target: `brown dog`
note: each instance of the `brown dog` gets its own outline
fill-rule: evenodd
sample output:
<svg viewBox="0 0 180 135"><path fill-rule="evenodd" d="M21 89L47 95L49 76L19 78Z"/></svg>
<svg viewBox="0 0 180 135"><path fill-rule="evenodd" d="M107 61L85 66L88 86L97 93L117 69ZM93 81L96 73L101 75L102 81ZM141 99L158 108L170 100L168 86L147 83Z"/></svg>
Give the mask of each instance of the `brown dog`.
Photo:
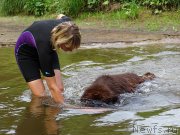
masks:
<svg viewBox="0 0 180 135"><path fill-rule="evenodd" d="M151 80L156 77L155 76L153 73L149 73L149 72L141 76L139 76L133 73L127 73L115 75L104 75L99 77L86 89L81 97L81 101L83 102L88 100L92 100L101 101L107 103L114 103L118 101L118 96L123 93L130 93L135 92L136 87L141 83L142 83L147 80Z"/></svg>

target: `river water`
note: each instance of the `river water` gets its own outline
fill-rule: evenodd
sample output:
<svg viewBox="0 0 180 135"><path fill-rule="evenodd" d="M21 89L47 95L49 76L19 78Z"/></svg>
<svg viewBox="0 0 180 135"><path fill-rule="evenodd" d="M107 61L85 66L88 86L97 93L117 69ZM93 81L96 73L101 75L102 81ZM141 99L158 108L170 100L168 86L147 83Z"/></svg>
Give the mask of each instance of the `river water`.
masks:
<svg viewBox="0 0 180 135"><path fill-rule="evenodd" d="M157 77L155 80L141 84L135 93L126 94L120 95L120 103L115 104L112 110L104 110L99 108L95 109L69 109L61 110L61 109L49 106L44 106L41 104L41 100L31 96L30 90L27 87L17 67L13 53L13 48L0 48L0 57L1 61L0 66L0 114L0 135L12 134L23 135L96 135L142 135L146 134L165 135L163 134L169 135L173 134L180 135L180 45L176 44L163 44L145 45L117 48L112 48L113 44L109 44L108 48L81 49L73 53L68 53L60 52L59 54L65 89L64 95L67 102L79 105L80 103L79 99L85 88L89 86L94 79L103 74L116 74L128 72L132 72L141 75L147 72L153 72Z"/></svg>

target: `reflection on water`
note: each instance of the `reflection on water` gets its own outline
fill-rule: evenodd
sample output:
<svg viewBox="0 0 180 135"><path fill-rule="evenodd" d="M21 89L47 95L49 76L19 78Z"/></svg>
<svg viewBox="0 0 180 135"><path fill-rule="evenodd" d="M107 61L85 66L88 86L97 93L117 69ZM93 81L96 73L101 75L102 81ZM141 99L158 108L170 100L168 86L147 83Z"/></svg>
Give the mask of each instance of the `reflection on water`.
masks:
<svg viewBox="0 0 180 135"><path fill-rule="evenodd" d="M180 82L180 49L179 45L151 45L147 46L141 46L122 48L110 49L112 48L79 50L77 53L68 54L60 53L60 58L62 70L64 77L65 87L65 91L64 95L68 102L70 98L73 104L78 104L80 103L79 99L85 88L89 86L96 77L103 74L114 74L128 72L132 72L141 75L148 71L154 73L157 77L155 80L141 84L135 93L124 94L120 95L120 103L114 105L115 110L108 111L86 110L71 109L62 111L56 108L50 107L45 107L41 105L40 99L31 98L31 93L26 87L22 78L19 73L14 61L10 61L13 57L5 54L11 54L11 49L0 49L0 57L4 65L0 65L0 91L1 99L0 107L1 111L0 120L2 126L0 126L0 134L19 134L26 135L31 134L46 135L50 134L65 135L82 135L86 134L109 135L130 134L134 135L153 134L180 134ZM6 67L10 67L8 71ZM3 76L5 72L7 76Z"/></svg>
<svg viewBox="0 0 180 135"><path fill-rule="evenodd" d="M60 129L59 128L59 123L55 120L55 116L59 113L60 113L60 109L58 108L51 107L47 106L46 107L41 105L42 99L36 97L32 97L31 102L30 102L28 107L25 109L24 114L24 119L18 123L20 124L18 126L17 124L16 135L37 135L44 134L57 135Z"/></svg>

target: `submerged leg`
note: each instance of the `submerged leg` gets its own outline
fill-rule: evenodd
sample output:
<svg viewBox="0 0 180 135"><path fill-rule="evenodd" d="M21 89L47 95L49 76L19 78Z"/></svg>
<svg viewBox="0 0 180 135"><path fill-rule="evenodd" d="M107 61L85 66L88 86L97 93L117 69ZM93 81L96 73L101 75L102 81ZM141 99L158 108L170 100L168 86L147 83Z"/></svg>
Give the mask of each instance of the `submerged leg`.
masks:
<svg viewBox="0 0 180 135"><path fill-rule="evenodd" d="M44 85L41 79L36 79L38 80L34 80L30 82L28 82L28 85L31 90L33 94L34 95L38 97L41 97L46 96L45 89Z"/></svg>

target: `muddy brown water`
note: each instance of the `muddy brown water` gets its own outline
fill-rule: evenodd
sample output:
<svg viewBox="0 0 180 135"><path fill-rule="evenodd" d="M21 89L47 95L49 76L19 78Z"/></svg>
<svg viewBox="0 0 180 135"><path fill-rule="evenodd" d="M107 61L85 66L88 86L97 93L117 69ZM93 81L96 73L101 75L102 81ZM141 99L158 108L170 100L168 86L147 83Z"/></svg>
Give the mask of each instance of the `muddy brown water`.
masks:
<svg viewBox="0 0 180 135"><path fill-rule="evenodd" d="M91 48L81 49L74 53L68 53L60 52L59 54L65 89L64 95L67 100L71 99L71 103L75 104L79 104L79 99L83 92L84 88L90 85L95 78L103 74L114 74L128 72L132 72L141 75L147 72L153 72L157 77L155 80L141 84L138 88L136 93L124 94L120 96L121 102L113 106L114 110L107 111L75 109L61 110L61 109L49 106L43 106L38 98L32 98L31 94L24 81L19 71L14 58L13 48L0 48L0 57L1 61L0 66L0 115L0 134L3 135L11 134L22 135L65 135L118 135L123 134L128 135L158 134L161 135L180 134L180 62L180 44L162 44L142 45L119 48L113 48L114 44L110 44L105 47L98 49L100 45L95 45Z"/></svg>

